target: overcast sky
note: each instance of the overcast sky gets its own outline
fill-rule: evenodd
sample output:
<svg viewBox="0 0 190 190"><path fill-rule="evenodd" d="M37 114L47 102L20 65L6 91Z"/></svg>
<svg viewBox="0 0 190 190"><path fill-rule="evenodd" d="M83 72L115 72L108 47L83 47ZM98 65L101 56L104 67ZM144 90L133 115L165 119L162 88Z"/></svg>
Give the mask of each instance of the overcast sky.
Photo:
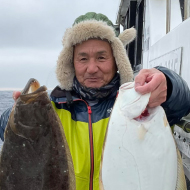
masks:
<svg viewBox="0 0 190 190"><path fill-rule="evenodd" d="M120 0L45 0L0 0L0 89L15 88L23 88L27 82L29 78L36 78L42 85L46 85L49 89L54 87L58 84L55 75L56 62L59 54L62 48L62 38L66 28L71 27L76 17L91 11L105 14L115 24L117 13L119 8Z"/></svg>

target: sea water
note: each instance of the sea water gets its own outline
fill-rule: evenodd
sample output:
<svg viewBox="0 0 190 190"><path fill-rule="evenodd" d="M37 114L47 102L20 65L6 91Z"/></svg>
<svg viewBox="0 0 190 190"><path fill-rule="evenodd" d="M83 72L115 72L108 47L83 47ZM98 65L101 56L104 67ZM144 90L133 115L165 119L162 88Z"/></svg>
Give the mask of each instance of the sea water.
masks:
<svg viewBox="0 0 190 190"><path fill-rule="evenodd" d="M7 109L11 107L12 107L12 106L14 103L14 101L12 97L13 91L0 91L0 115ZM1 148L1 147L3 143L0 138L0 150Z"/></svg>

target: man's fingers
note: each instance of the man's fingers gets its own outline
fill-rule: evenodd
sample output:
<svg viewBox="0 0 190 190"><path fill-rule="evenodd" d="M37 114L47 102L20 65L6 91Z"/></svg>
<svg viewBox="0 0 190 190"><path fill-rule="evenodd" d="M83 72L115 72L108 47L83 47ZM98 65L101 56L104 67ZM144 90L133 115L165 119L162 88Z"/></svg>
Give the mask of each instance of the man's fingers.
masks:
<svg viewBox="0 0 190 190"><path fill-rule="evenodd" d="M146 69L142 69L144 70L141 70L137 76L135 78L135 88L140 87L138 86L143 86L146 81L147 76L146 71Z"/></svg>
<svg viewBox="0 0 190 190"><path fill-rule="evenodd" d="M149 108L153 108L161 105L160 104L159 102L152 102L154 103L149 103L148 106Z"/></svg>
<svg viewBox="0 0 190 190"><path fill-rule="evenodd" d="M135 78L135 90L140 93L143 94L149 93L150 92L156 88L158 86L154 87L154 84L150 83L154 77L154 72L151 71L154 70L152 71L156 70L154 68L152 69L142 69L139 73ZM150 85L147 85L148 84Z"/></svg>
<svg viewBox="0 0 190 190"><path fill-rule="evenodd" d="M151 94L148 105L150 107L155 107L160 105L164 102L166 101L167 93L167 85L166 78L164 74L158 70L154 68L150 69L142 69L136 77L135 80L135 90L140 93L143 94L150 93L151 91Z"/></svg>
<svg viewBox="0 0 190 190"><path fill-rule="evenodd" d="M153 85L155 84L151 81L152 82L147 83L142 86L139 86L135 87L135 90L141 94L145 94L153 91L153 90L157 87Z"/></svg>
<svg viewBox="0 0 190 190"><path fill-rule="evenodd" d="M166 81L164 74L163 75L160 71L160 73L155 73L157 74L147 76L146 74L146 77L145 82L146 82L143 86L139 86L135 87L135 90L140 93L142 94L146 94L147 93L152 92L160 86L163 81Z"/></svg>
<svg viewBox="0 0 190 190"><path fill-rule="evenodd" d="M157 99L153 99L151 100L150 98L148 105L148 107L152 108L158 106L159 106L164 102L166 101L166 96L161 96L161 97Z"/></svg>
<svg viewBox="0 0 190 190"><path fill-rule="evenodd" d="M20 95L22 93L19 91L14 91L12 96L13 96L14 101L16 101Z"/></svg>
<svg viewBox="0 0 190 190"><path fill-rule="evenodd" d="M135 90L140 93L143 94L149 93L154 91L154 90L158 88L158 87L161 82L161 80L159 76L157 75L155 75L155 76L151 78L152 77L147 77L146 83L142 86L139 86L135 87Z"/></svg>
<svg viewBox="0 0 190 190"><path fill-rule="evenodd" d="M151 94L148 105L150 107L155 107L160 105L164 102L166 101L167 93L167 89L164 84L160 84L162 85L159 85L157 89L151 93Z"/></svg>

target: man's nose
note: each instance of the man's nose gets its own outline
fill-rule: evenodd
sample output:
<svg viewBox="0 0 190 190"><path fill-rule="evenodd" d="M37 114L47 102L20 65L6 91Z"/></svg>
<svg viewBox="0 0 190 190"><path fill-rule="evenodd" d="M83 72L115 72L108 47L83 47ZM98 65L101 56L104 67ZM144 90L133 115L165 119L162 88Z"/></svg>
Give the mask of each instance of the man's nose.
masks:
<svg viewBox="0 0 190 190"><path fill-rule="evenodd" d="M98 66L96 62L96 60L92 59L90 59L87 67L87 72L91 74L94 73L96 73L98 70Z"/></svg>

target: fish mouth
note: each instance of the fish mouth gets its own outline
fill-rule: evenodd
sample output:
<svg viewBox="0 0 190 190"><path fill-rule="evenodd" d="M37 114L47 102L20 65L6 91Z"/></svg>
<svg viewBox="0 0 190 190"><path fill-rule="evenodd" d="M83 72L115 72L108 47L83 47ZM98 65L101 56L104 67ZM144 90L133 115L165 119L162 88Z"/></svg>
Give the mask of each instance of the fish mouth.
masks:
<svg viewBox="0 0 190 190"><path fill-rule="evenodd" d="M31 77L25 87L21 93L20 97L19 97L22 101L26 103L35 102L37 99L37 97L41 97L42 96L46 93L47 93L47 87L45 86L40 86L40 84L36 79L32 78Z"/></svg>
<svg viewBox="0 0 190 190"><path fill-rule="evenodd" d="M47 89L47 87L45 86L40 86L40 84L36 79L33 78L29 79L29 80L22 92L21 95L33 94L38 93L44 91L48 90Z"/></svg>

